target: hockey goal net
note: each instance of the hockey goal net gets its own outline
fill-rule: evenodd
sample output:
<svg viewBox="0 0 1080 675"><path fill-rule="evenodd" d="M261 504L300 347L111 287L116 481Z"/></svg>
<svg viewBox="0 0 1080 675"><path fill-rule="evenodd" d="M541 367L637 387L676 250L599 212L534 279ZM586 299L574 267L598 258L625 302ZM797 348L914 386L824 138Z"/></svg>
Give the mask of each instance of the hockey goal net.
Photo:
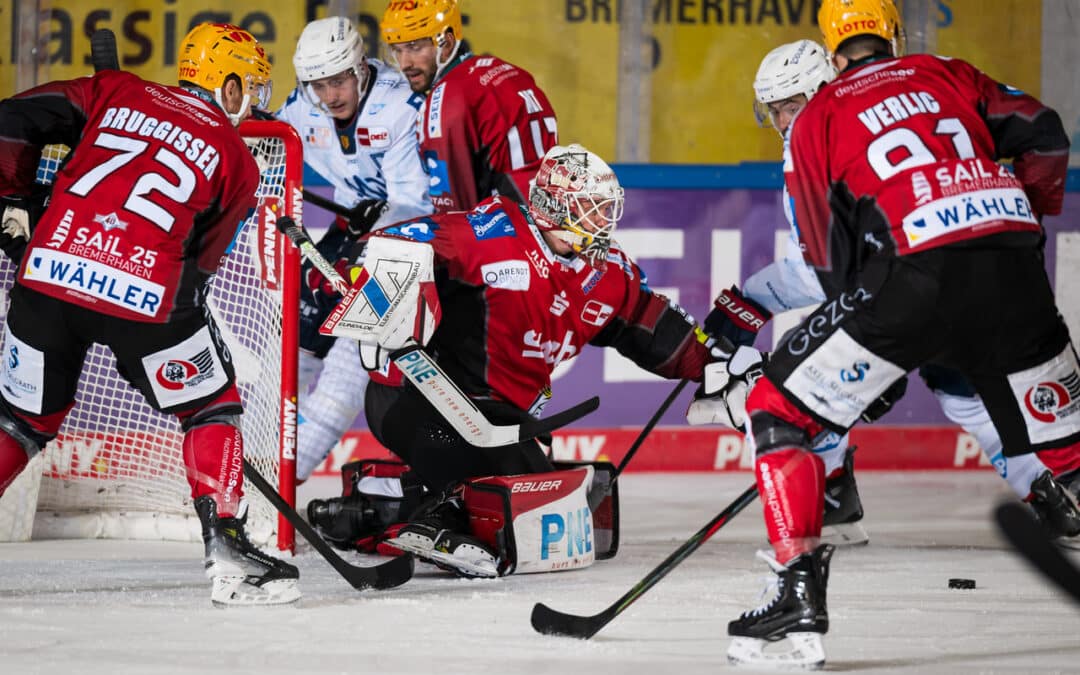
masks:
<svg viewBox="0 0 1080 675"><path fill-rule="evenodd" d="M44 538L104 538L201 540L201 528L192 504L182 453L182 433L177 418L156 412L116 371L112 352L100 345L93 345L86 359L74 407L56 438L40 453L0 500L0 540L13 541ZM240 129L260 168L259 203L254 213L241 225L231 251L210 284L210 306L231 353L244 406L242 421L245 456L291 505L295 503L296 376L299 264L297 251L276 229L275 220L284 213L301 222L302 153L300 139L289 125L274 121L246 121ZM250 483L244 489L249 508L248 532L253 542L292 549L293 529ZM48 146L39 165L38 182L50 183L68 150L65 146ZM5 256L0 256L0 320L6 313L14 266Z"/></svg>

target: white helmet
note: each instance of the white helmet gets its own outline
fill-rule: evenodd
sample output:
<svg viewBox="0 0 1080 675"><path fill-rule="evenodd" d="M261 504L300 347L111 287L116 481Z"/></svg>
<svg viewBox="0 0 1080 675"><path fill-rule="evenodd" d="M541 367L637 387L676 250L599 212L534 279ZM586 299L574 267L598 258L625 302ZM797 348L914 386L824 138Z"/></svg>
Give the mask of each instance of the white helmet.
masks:
<svg viewBox="0 0 1080 675"><path fill-rule="evenodd" d="M313 21L307 24L299 37L293 59L293 63L298 82L310 99L317 102L318 98L307 92L307 85L312 81L351 71L358 77L358 89L363 92L366 75L363 39L347 17L335 16Z"/></svg>
<svg viewBox="0 0 1080 675"><path fill-rule="evenodd" d="M602 269L605 265L612 235L623 212L624 193L611 167L598 156L577 143L567 146L554 146L546 153L535 178L531 183L529 197L529 212L540 229L550 231L567 243L593 267Z"/></svg>
<svg viewBox="0 0 1080 675"><path fill-rule="evenodd" d="M755 93L754 111L758 122L764 126L769 117L768 104L780 101L802 94L809 100L822 86L832 80L836 74L822 46L810 40L800 40L776 48L768 53L761 62L753 85Z"/></svg>

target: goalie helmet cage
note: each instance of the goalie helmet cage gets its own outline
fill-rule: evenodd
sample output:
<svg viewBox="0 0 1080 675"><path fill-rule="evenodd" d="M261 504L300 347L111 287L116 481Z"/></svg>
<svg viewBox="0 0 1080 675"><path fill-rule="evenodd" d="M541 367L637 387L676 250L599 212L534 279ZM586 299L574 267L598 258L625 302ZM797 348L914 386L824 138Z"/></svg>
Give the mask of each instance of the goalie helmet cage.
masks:
<svg viewBox="0 0 1080 675"><path fill-rule="evenodd" d="M34 538L114 538L201 541L201 527L193 507L183 459L182 432L175 416L158 414L117 372L111 351L95 343L88 352L73 408L57 436L33 461L0 499L0 540L16 541ZM294 129L281 121L245 121L239 130L259 165L258 206L239 229L231 251L210 283L209 304L231 354L245 411L241 418L245 456L290 505L295 505L299 257L295 247L276 230L276 218L286 214L301 223L302 145ZM293 549L294 529L260 493L249 485L244 493L249 507L248 532L253 542L287 551ZM50 183L68 149L62 146L48 146L38 170L38 182ZM7 313L7 291L13 282L14 265L0 255L0 319Z"/></svg>

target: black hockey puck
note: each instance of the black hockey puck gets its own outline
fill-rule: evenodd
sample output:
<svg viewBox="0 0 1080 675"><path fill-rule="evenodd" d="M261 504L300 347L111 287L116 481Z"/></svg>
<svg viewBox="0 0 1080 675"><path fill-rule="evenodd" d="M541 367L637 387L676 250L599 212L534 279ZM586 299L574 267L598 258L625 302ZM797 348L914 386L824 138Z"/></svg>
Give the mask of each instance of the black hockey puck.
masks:
<svg viewBox="0 0 1080 675"><path fill-rule="evenodd" d="M950 578L948 581L948 588L953 589L964 589L968 590L976 588L976 583L974 579L954 578Z"/></svg>

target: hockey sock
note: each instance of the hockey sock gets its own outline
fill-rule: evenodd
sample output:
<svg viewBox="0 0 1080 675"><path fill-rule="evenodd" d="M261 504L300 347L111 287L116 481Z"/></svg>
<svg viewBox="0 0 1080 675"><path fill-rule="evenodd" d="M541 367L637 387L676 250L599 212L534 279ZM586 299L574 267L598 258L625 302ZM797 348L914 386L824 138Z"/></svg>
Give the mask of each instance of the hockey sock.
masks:
<svg viewBox="0 0 1080 675"><path fill-rule="evenodd" d="M11 436L5 432L0 431L0 497L26 466L29 460L25 449Z"/></svg>
<svg viewBox="0 0 1080 675"><path fill-rule="evenodd" d="M796 556L812 550L817 546L821 534L824 503L824 465L821 459L812 453L797 447L788 447L769 452L757 458L755 464L758 489L762 501L768 538L774 549L777 561L784 564Z"/></svg>
<svg viewBox="0 0 1080 675"><path fill-rule="evenodd" d="M242 496L243 466L243 443L240 431L231 424L218 422L195 426L185 433L183 445L184 457L188 481L191 486L193 500L205 495L213 497L217 503L217 512L220 517L232 517L237 515Z"/></svg>
<svg viewBox="0 0 1080 675"><path fill-rule="evenodd" d="M1055 478L1075 471L1080 470L1080 442L1062 448L1042 450L1033 453L1052 473ZM1009 458L1013 461L1018 458Z"/></svg>

